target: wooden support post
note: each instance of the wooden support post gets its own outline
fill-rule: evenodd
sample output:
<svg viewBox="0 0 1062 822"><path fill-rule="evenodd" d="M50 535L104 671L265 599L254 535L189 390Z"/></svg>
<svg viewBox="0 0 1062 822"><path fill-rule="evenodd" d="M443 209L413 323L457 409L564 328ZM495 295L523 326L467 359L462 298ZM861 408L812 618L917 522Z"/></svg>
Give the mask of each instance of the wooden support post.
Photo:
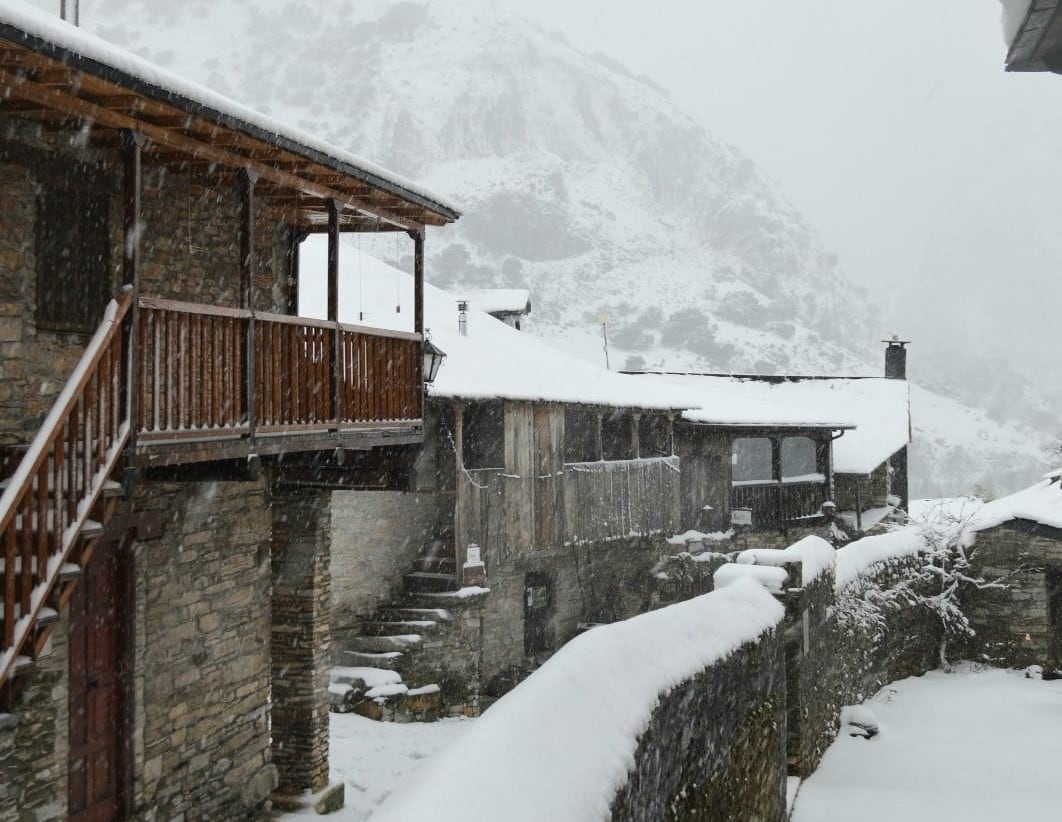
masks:
<svg viewBox="0 0 1062 822"><path fill-rule="evenodd" d="M327 200L328 218L327 283L327 320L335 324L332 339L331 374L330 373L333 417L338 431L341 418L339 403L339 332L338 318L339 242L339 215L343 208L343 204L336 200ZM380 386L369 386L368 391L380 390Z"/></svg>
<svg viewBox="0 0 1062 822"><path fill-rule="evenodd" d="M596 428L595 437L596 459L600 461L604 461L603 427L603 420L604 414L600 412L596 414Z"/></svg>
<svg viewBox="0 0 1062 822"><path fill-rule="evenodd" d="M256 172L242 168L238 174L240 190L239 260L241 307L251 313L247 321L246 348L245 394L249 436L253 448L256 430L256 343L254 275L255 261L254 248L255 238L254 187L258 176Z"/></svg>
<svg viewBox="0 0 1062 822"><path fill-rule="evenodd" d="M675 455L675 439L674 434L675 420L675 416L673 413L669 412L667 416L666 435L666 447L667 451L671 456Z"/></svg>
<svg viewBox="0 0 1062 822"><path fill-rule="evenodd" d="M637 459L641 457L640 446L640 421L641 415L636 412L632 412L631 417L631 438L632 458Z"/></svg>
<svg viewBox="0 0 1062 822"><path fill-rule="evenodd" d="M423 339L424 329L424 249L425 233L422 228L409 233L414 242L414 333L419 334ZM423 342L422 350L416 364L416 370L419 402L418 417L423 418L424 414L424 403Z"/></svg>
<svg viewBox="0 0 1062 822"><path fill-rule="evenodd" d="M126 454L126 466L123 482L128 492L138 480L135 455L140 412L139 405L139 337L140 259L142 224L141 206L142 188L142 149L146 141L145 135L135 132L123 132L123 285L132 289L132 303L128 313L126 377L124 382L125 406L129 420L129 435Z"/></svg>
<svg viewBox="0 0 1062 822"><path fill-rule="evenodd" d="M816 445L816 467L818 471L824 475L824 498L827 502L833 500L832 447L832 439L828 436L825 438L817 440Z"/></svg>
<svg viewBox="0 0 1062 822"><path fill-rule="evenodd" d="M288 281L287 314L297 316L299 312L299 280L301 243L308 236L307 232L293 227L289 236L288 257Z"/></svg>
<svg viewBox="0 0 1062 822"><path fill-rule="evenodd" d="M777 492L777 514L780 531L788 537L788 526L786 518L784 494L784 486L782 482L782 439L778 437L771 437L772 463L772 478L776 484Z"/></svg>

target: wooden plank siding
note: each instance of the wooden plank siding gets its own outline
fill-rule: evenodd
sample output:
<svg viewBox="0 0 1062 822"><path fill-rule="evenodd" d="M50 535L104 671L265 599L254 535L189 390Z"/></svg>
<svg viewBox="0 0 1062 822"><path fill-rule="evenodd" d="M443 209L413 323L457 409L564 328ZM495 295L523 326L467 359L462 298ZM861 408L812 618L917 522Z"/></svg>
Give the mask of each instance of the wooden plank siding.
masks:
<svg viewBox="0 0 1062 822"><path fill-rule="evenodd" d="M559 473L547 479L542 476L522 477L508 473L508 469L477 469L460 471L457 503L466 541L480 546L488 563L506 563L521 555L571 545L672 533L679 527L680 460L672 457L565 464ZM551 496L548 505L535 501L528 492Z"/></svg>

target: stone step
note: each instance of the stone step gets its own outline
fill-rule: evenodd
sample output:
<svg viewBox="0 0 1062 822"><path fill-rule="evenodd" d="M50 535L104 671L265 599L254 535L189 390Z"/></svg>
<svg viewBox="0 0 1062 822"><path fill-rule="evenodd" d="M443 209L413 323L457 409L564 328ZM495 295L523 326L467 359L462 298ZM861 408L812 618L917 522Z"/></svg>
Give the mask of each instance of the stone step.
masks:
<svg viewBox="0 0 1062 822"><path fill-rule="evenodd" d="M361 634L365 636L388 636L437 633L440 624L433 620L403 620L401 621L378 621L361 623Z"/></svg>
<svg viewBox="0 0 1062 822"><path fill-rule="evenodd" d="M456 575L456 559L453 557L423 557L417 559L414 563L414 570L418 572L433 573L438 573L452 575Z"/></svg>
<svg viewBox="0 0 1062 822"><path fill-rule="evenodd" d="M453 615L447 610L443 608L433 608L395 607L389 606L378 609L375 616L377 622L418 621L449 622L453 620Z"/></svg>
<svg viewBox="0 0 1062 822"><path fill-rule="evenodd" d="M423 637L419 634L403 634L399 635L373 636L358 636L349 640L347 644L351 651L365 653L405 652L419 648L423 643Z"/></svg>
<svg viewBox="0 0 1062 822"><path fill-rule="evenodd" d="M450 574L422 572L417 571L405 574L403 578L406 591L412 593L430 593L450 591L457 588L456 577Z"/></svg>
<svg viewBox="0 0 1062 822"><path fill-rule="evenodd" d="M411 592L407 593L404 600L406 605L411 607L424 608L436 607L451 610L456 610L479 604L489 595L489 588L474 587L440 592Z"/></svg>
<svg viewBox="0 0 1062 822"><path fill-rule="evenodd" d="M401 652L390 651L384 652L367 652L350 650L341 652L341 661L345 666L374 668L390 670L394 670L403 656Z"/></svg>

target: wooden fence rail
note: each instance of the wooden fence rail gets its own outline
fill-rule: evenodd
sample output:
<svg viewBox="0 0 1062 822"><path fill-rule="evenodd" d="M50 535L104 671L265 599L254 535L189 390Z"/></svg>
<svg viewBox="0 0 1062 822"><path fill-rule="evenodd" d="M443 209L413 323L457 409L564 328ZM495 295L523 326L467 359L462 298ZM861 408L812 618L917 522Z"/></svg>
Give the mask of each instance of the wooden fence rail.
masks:
<svg viewBox="0 0 1062 822"><path fill-rule="evenodd" d="M731 508L747 508L752 510L752 524L754 528L773 529L802 518L814 517L820 514L822 503L826 501L827 495L824 479L810 482L784 482L770 481L756 482L748 481L733 483L731 495Z"/></svg>

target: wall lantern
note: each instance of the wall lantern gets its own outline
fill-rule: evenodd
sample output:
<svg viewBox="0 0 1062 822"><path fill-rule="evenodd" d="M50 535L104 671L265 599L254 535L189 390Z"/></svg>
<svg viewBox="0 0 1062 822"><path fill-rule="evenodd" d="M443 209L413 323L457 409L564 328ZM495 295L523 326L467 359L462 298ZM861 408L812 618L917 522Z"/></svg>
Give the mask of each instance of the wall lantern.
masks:
<svg viewBox="0 0 1062 822"><path fill-rule="evenodd" d="M431 384L435 380L442 362L446 356L444 352L432 343L429 337L425 336L422 347L423 359L423 376L425 383Z"/></svg>

